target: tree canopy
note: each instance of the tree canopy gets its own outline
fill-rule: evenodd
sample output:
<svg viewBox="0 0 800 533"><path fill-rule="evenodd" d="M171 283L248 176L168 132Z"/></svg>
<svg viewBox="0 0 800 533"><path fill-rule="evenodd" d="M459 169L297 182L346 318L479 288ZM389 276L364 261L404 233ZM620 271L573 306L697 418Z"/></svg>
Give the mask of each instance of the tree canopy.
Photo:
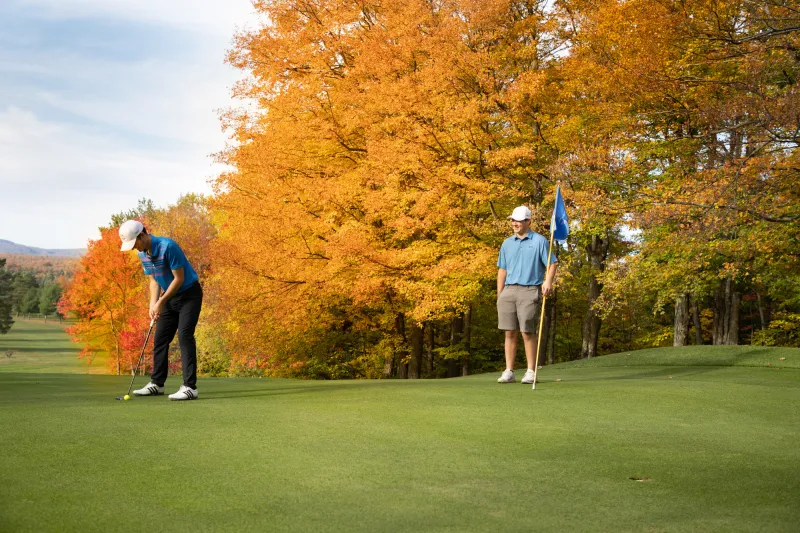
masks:
<svg viewBox="0 0 800 533"><path fill-rule="evenodd" d="M233 93L242 102L222 115L233 141L217 158L231 168L216 179L212 198L187 196L163 210L144 198L135 209L113 217L112 226L135 217L178 242L201 275L207 297L198 333L201 369L216 373L319 377L446 376L495 369L503 358L494 309L497 252L510 230L505 217L517 204L531 207L534 230L547 235L555 187L560 181L572 224L569 241L559 250L560 280L545 322L549 362L668 343L800 342L784 332L800 322L800 203L798 183L800 10L785 0L591 0L536 1L420 0L262 0L253 4L266 23L236 36L227 60L245 76ZM103 302L101 292L133 306L120 327L132 340L143 336L144 285L130 262L129 292L103 285L125 267L101 241L117 242L116 235L106 233L89 254L107 254L115 272L87 263L68 299L86 325ZM113 321L107 311L102 320L108 330Z"/></svg>

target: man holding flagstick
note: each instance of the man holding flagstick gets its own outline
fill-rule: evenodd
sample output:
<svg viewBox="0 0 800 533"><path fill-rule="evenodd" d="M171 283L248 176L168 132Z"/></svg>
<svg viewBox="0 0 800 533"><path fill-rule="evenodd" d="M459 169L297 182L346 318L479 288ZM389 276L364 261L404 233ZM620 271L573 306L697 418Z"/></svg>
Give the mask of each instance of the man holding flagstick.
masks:
<svg viewBox="0 0 800 533"><path fill-rule="evenodd" d="M556 195L556 206L551 224L551 234L550 245L545 237L530 230L531 212L526 206L516 207L508 218L512 221L513 235L503 242L499 254L497 283L498 297L497 304L499 329L505 330L505 350L506 368L499 379L498 383L511 383L515 381L514 369L518 340L518 332L522 333L527 363L527 370L521 382L535 386L537 370L539 341L534 333L538 318L543 315L545 297L551 294L558 262L552 251L552 238L558 224L562 223L565 229L567 221L559 188ZM557 237L563 239L567 236L561 231ZM541 320L539 320L539 338L541 335ZM559 213L559 201L562 217Z"/></svg>
<svg viewBox="0 0 800 533"><path fill-rule="evenodd" d="M563 241L567 238L569 231L567 214L559 184L556 190L556 198L550 226L551 234L549 243L548 256L547 262L550 263L550 259L552 255L553 239ZM541 349L541 338L543 326L544 312L541 312L537 340L537 348L534 369L534 378L532 382L532 389L534 389L537 381L538 369L538 360ZM547 292L542 299L542 310L546 309L545 308Z"/></svg>

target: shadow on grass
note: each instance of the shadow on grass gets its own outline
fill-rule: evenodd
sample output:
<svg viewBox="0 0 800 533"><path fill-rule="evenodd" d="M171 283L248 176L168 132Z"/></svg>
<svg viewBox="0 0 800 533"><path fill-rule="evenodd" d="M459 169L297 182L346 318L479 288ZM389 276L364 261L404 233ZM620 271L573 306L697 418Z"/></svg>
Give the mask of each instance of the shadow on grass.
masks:
<svg viewBox="0 0 800 533"><path fill-rule="evenodd" d="M295 395L310 392L318 392L323 389L313 389L298 387L296 388L266 389L257 389L242 391L242 394L231 394L231 391L226 391L222 393L206 392L200 391L200 395L197 399L192 401L202 402L223 400L231 400L258 397L265 397L291 395ZM168 392L163 395L153 396L136 396L132 395L131 401L140 401L158 403L162 403L171 392ZM114 396L114 400L123 395L126 391L123 391Z"/></svg>
<svg viewBox="0 0 800 533"><path fill-rule="evenodd" d="M238 390L229 390L214 392L208 392L201 395L197 400L207 400L230 399L291 394L313 393L329 391L339 391L345 389L359 388L362 386L355 384L338 384L334 387L330 387L317 385L310 385L299 387L283 387L256 389Z"/></svg>
<svg viewBox="0 0 800 533"><path fill-rule="evenodd" d="M739 366L747 366L740 363L756 360L758 360L760 364L752 366L764 366L762 362L765 356L768 357L771 352L769 348L753 348L736 355L734 358L734 365Z"/></svg>
<svg viewBox="0 0 800 533"><path fill-rule="evenodd" d="M54 322L52 326L28 327L13 329L13 325L11 332L24 336L37 335L48 334L52 334L54 330L59 329L59 325ZM62 330L69 326L63 326Z"/></svg>
<svg viewBox="0 0 800 533"><path fill-rule="evenodd" d="M723 368L728 368L728 365L720 366L701 366L670 367L664 367L652 370L637 372L633 369L637 367L627 367L633 372L625 375L602 376L582 377L571 377L569 381L618 381L648 379L654 379L676 377L684 377L702 375L716 372Z"/></svg>
<svg viewBox="0 0 800 533"><path fill-rule="evenodd" d="M20 343L18 344L38 343L36 344L43 343L47 344L50 343L54 343L71 344L71 340L67 339L41 338L32 335L27 335L23 336L18 336L6 342L11 343Z"/></svg>
<svg viewBox="0 0 800 533"><path fill-rule="evenodd" d="M11 346L5 349L10 350L14 352L15 355L30 354L53 353L62 353L74 356L81 351L77 348L63 347L42 347L30 348L22 346Z"/></svg>

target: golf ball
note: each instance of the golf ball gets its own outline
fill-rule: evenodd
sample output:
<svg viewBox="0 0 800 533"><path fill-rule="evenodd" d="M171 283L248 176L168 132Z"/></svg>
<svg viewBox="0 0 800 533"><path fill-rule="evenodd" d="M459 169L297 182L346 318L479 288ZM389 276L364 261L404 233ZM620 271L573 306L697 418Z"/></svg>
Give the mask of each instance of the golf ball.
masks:
<svg viewBox="0 0 800 533"><path fill-rule="evenodd" d="M123 399L127 401L128 399L129 401L130 397L129 395L125 395Z"/></svg>

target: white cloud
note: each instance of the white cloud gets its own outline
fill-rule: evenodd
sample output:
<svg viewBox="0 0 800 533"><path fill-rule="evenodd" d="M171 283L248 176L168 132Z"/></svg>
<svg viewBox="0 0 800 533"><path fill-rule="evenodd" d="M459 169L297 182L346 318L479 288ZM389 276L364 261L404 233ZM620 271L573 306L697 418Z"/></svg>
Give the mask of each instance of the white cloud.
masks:
<svg viewBox="0 0 800 533"><path fill-rule="evenodd" d="M64 56L47 61L53 68L51 72L69 75L74 72L85 78L86 92L72 91L68 93L40 89L35 96L48 105L97 123L121 128L128 132L162 137L181 142L200 143L210 147L224 141L216 110L230 105L230 89L239 75L220 61L218 65L184 64L158 59L151 59L130 63L118 63L106 61L97 61L75 56Z"/></svg>
<svg viewBox="0 0 800 533"><path fill-rule="evenodd" d="M227 36L231 36L235 27L245 27L248 21L252 21L254 10L249 0L70 0L16 0L17 6L34 8L43 15L55 18L92 18L101 17L140 21L184 28Z"/></svg>
<svg viewBox="0 0 800 533"><path fill-rule="evenodd" d="M216 19L207 14L206 22L224 34L199 37L185 43L187 53L171 58L166 49L162 55L151 55L137 59L92 56L65 48L27 49L22 57L8 57L8 52L0 52L0 71L10 76L29 75L52 82L27 90L27 97L94 122L123 128L127 131L165 137L183 142L195 142L218 145L225 138L220 131L217 111L230 105L230 89L241 74L223 62L233 30L223 17ZM114 6L117 10L113 15L122 16L127 12L150 11L158 2L94 2L87 0L25 0L29 4L40 4L53 10L65 10L76 15L86 9L95 15ZM252 8L247 0L229 1L216 0L199 2L213 8L210 13L237 13L237 9L223 10L221 5ZM153 14L163 16L176 10L175 4L187 4L191 2L162 2L166 7L163 11L154 10ZM205 13L201 4L198 11ZM184 21L179 16L174 22Z"/></svg>
<svg viewBox="0 0 800 533"><path fill-rule="evenodd" d="M0 179L3 193L0 197L0 229L3 238L28 245L50 248L75 248L85 246L87 239L96 237L96 228L107 223L112 214L135 207L138 199L144 197L153 199L158 206L172 203L184 192L209 192L206 180L216 172L208 158L189 149L181 151L159 151L135 149L120 140L106 135L88 134L73 125L44 122L28 112L15 108L10 108L0 113Z"/></svg>
<svg viewBox="0 0 800 533"><path fill-rule="evenodd" d="M231 106L230 87L242 75L222 62L236 25L241 27L255 22L249 0L154 1L88 0L11 0L11 8L28 8L27 16L58 18L114 19L160 25L147 31L170 32L169 27L192 30L180 42L185 48L178 54L156 48L142 56L115 57L110 54L92 55L59 42L38 48L27 45L0 52L0 238L43 248L83 248L88 238L97 238L96 228L109 222L111 214L135 207L139 198L150 198L159 206L175 202L181 193L210 192L208 180L222 170L208 156L225 148L226 136L221 130L216 110Z"/></svg>

